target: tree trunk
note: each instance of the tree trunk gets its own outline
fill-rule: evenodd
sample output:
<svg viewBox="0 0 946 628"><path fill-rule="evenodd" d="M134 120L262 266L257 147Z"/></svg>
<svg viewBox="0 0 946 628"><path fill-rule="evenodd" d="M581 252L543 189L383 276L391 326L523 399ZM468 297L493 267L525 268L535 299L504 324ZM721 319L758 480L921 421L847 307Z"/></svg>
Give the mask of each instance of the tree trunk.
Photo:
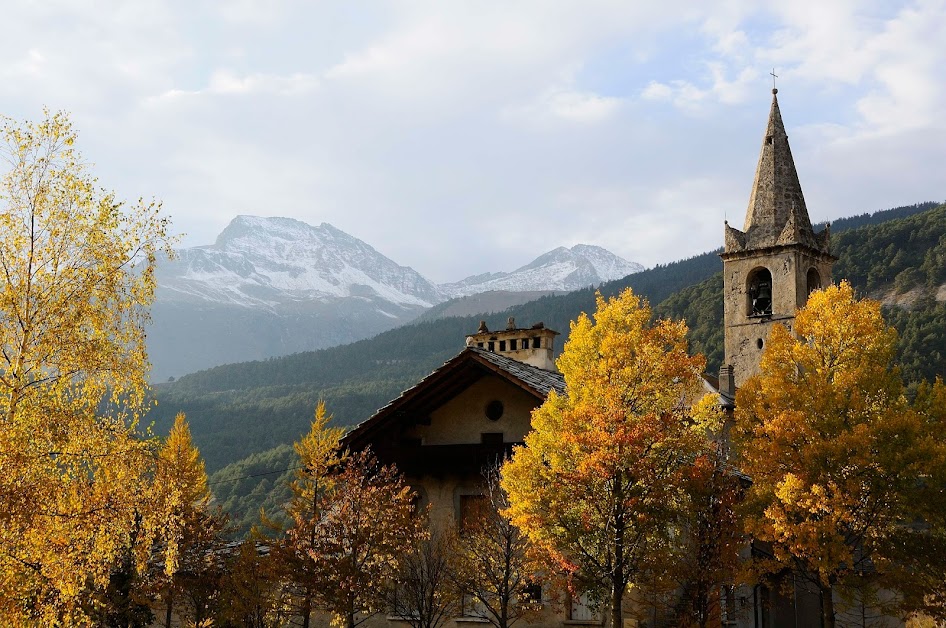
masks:
<svg viewBox="0 0 946 628"><path fill-rule="evenodd" d="M616 581L612 586L610 610L611 618L611 624L612 628L622 628L622 607L623 591L619 584Z"/></svg>
<svg viewBox="0 0 946 628"><path fill-rule="evenodd" d="M624 519L626 506L624 502L623 479L623 473L618 471L615 478L614 501L614 563L611 575L611 581L612 585L610 611L612 628L622 628L623 623L622 608L623 595L626 584L624 535L625 531Z"/></svg>
<svg viewBox="0 0 946 628"><path fill-rule="evenodd" d="M833 587L830 585L820 585L822 619L822 624L823 628L835 628L835 614L833 600Z"/></svg>
<svg viewBox="0 0 946 628"><path fill-rule="evenodd" d="M166 628L170 628L172 619L173 595L169 590L167 598L167 604L165 618L165 624Z"/></svg>
<svg viewBox="0 0 946 628"><path fill-rule="evenodd" d="M303 628L309 628L310 624L311 606L311 596L310 591L306 590L303 602L302 610L303 624L302 623Z"/></svg>
<svg viewBox="0 0 946 628"><path fill-rule="evenodd" d="M346 628L355 628L356 624L355 619L355 606L354 599L349 599L346 622Z"/></svg>

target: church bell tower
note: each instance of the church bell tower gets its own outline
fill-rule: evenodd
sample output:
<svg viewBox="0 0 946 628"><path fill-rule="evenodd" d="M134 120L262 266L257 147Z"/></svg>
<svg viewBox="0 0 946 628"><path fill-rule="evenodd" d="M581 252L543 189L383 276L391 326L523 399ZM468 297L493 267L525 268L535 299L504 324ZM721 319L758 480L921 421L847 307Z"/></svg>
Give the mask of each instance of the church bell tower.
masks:
<svg viewBox="0 0 946 628"><path fill-rule="evenodd" d="M777 89L773 89L772 104L742 232L725 223L725 246L722 255L724 275L725 364L732 368L727 373L737 386L758 371L760 357L773 325L779 322L792 330L796 309L805 306L809 293L830 283L832 266L836 258L829 251L829 228L817 233L813 231L778 106Z"/></svg>

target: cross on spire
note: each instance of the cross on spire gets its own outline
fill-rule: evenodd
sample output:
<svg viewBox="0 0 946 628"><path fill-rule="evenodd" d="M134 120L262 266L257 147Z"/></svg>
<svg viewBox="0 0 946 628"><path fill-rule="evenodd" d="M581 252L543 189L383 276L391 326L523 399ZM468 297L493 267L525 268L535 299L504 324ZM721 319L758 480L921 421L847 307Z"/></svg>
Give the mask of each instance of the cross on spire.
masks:
<svg viewBox="0 0 946 628"><path fill-rule="evenodd" d="M776 78L777 80L778 76L775 72L774 67L770 73L770 74L773 78L773 93L777 93L776 82Z"/></svg>

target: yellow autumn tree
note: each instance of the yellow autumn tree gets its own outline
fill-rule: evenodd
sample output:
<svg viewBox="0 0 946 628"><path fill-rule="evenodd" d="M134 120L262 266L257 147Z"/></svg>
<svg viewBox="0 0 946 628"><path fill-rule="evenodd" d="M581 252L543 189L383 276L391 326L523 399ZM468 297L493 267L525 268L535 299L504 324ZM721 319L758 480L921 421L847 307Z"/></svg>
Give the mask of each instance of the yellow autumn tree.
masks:
<svg viewBox="0 0 946 628"><path fill-rule="evenodd" d="M299 610L305 627L309 625L311 613L316 609L331 613L333 625L354 628L385 608L387 597L404 557L411 551L414 541L424 535L421 519L414 512L413 493L393 466L381 466L369 451L349 453L339 447L344 429L328 427L332 416L327 414L324 402L320 401L309 433L294 445L302 466L291 486L293 495L285 510L291 522L283 543L277 547L277 555L301 603Z"/></svg>
<svg viewBox="0 0 946 628"><path fill-rule="evenodd" d="M698 397L698 378L704 364L703 357L688 355L685 324L663 320L652 322L648 304L629 290L608 301L598 295L594 321L583 313L572 325L569 339L557 364L565 379L566 394L553 393L532 415L532 430L502 470L502 485L509 497L511 519L560 567L575 574L582 587L607 608L611 626L622 626L622 604L628 585L640 576L650 551L665 542L674 529L680 530L684 487L693 462L705 444L706 427L695 420L689 401Z"/></svg>
<svg viewBox="0 0 946 628"><path fill-rule="evenodd" d="M760 363L760 374L747 380L737 393L735 436L741 469L753 479L745 501L747 531L771 547L772 559L759 564L763 571L774 573L788 568L809 579L821 591L823 623L830 628L835 625L835 593L864 590L865 579L879 578L897 563L893 540L922 510L923 479L943 463L941 439L929 431L929 422L907 402L898 371L892 366L896 345L896 332L884 324L879 302L857 299L851 286L845 282L812 294L805 308L796 313L794 334L781 325L773 328Z"/></svg>
<svg viewBox="0 0 946 628"><path fill-rule="evenodd" d="M282 548L288 576L295 586L301 603L299 607L303 628L309 628L313 606L313 598L321 578L321 567L310 552L316 545L319 525L335 484L335 476L347 456L340 448L340 442L345 432L343 428L329 427L332 417L326 410L324 400L319 400L310 431L293 446L299 458L300 466L290 487L292 496L286 508L291 524L286 536L286 542Z"/></svg>
<svg viewBox="0 0 946 628"><path fill-rule="evenodd" d="M184 413L179 413L167 438L158 453L154 483L154 504L148 515L163 549L162 556L164 569L159 580L165 603L165 623L169 626L177 592L183 593L194 588L194 580L203 577L215 568L213 552L220 545L224 524L224 516L210 510L211 494L208 487L205 466L198 449L193 445L191 434ZM181 608L181 615L192 614L195 621L199 620L204 608Z"/></svg>
<svg viewBox="0 0 946 628"><path fill-rule="evenodd" d="M123 205L110 193L101 191L73 146L77 137L65 113L48 114L37 124L3 119L1 151L5 167L0 184L0 624L81 624L89 621L83 607L92 591L105 588L114 561L135 539L143 562L147 535L136 530L152 458L149 443L137 437L136 426L146 409L146 358L143 327L154 292L154 266L157 253L168 250L167 223L156 204Z"/></svg>

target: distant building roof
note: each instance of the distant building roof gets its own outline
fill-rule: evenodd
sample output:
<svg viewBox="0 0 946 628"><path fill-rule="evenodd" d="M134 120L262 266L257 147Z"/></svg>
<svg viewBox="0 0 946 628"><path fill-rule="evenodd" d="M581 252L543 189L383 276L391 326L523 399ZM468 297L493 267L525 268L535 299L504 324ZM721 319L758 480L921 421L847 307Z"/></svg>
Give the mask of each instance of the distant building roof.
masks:
<svg viewBox="0 0 946 628"><path fill-rule="evenodd" d="M494 375L504 379L531 394L539 400L544 400L552 390L562 394L565 390L564 378L560 373L548 371L493 352L475 347L468 347L378 410L375 414L352 429L343 439L343 445L358 448L369 443L373 434L401 418L408 407L419 405L433 408L459 393L473 382L486 375Z"/></svg>

